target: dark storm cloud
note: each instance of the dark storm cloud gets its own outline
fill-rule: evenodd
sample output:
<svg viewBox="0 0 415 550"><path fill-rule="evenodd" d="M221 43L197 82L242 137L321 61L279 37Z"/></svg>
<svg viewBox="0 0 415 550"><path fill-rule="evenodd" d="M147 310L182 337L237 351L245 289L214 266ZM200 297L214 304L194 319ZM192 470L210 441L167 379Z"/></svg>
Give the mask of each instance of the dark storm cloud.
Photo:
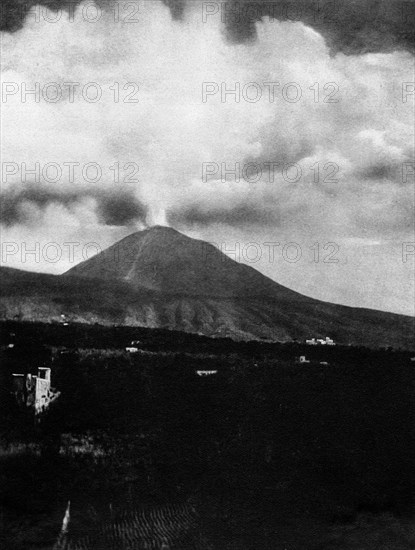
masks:
<svg viewBox="0 0 415 550"><path fill-rule="evenodd" d="M69 208L83 205L87 199L95 199L95 212L100 222L105 225L128 225L140 221L144 221L148 210L135 196L133 192L124 190L122 193L102 188L84 188L77 190L65 191L55 190L43 185L29 184L23 187L15 186L1 192L0 197L0 224L4 226L11 226L25 223L31 218L30 207L33 206L43 212L49 205L60 205Z"/></svg>
<svg viewBox="0 0 415 550"><path fill-rule="evenodd" d="M363 167L358 167L352 174L359 180L363 181L368 180L383 181L388 183L392 182L396 185L413 185L413 179L414 161L413 152L410 148L406 148L401 152L401 156L400 160L388 158L376 158Z"/></svg>
<svg viewBox="0 0 415 550"><path fill-rule="evenodd" d="M168 6L171 12L173 19L178 20L180 20L183 16L186 4L186 0L162 0L164 4Z"/></svg>
<svg viewBox="0 0 415 550"><path fill-rule="evenodd" d="M386 0L302 0L229 0L226 4L226 19L229 39L237 43L255 39L255 22L265 17L282 21L300 21L314 29L322 35L333 53L342 52L346 54L354 54L391 51L399 49L415 50L415 37L413 31L415 20L415 5L414 1Z"/></svg>
<svg viewBox="0 0 415 550"><path fill-rule="evenodd" d="M268 209L261 205L242 204L233 206L225 205L221 208L213 208L205 209L202 205L194 204L195 205L172 208L168 210L166 215L168 223L174 227L202 227L214 224L223 224L237 227L253 225L266 225L275 226L279 213L279 209Z"/></svg>
<svg viewBox="0 0 415 550"><path fill-rule="evenodd" d="M121 226L130 224L139 221L145 221L147 212L147 208L135 197L133 193L118 195L113 193L105 194L98 196L94 193L94 198L97 198L97 213L100 220L107 225L116 225Z"/></svg>
<svg viewBox="0 0 415 550"><path fill-rule="evenodd" d="M359 54L373 52L387 52L399 49L415 51L415 36L413 29L415 22L415 2L411 0L238 0L228 0L221 2L213 0L209 12L217 9L218 13L206 17L221 17L226 24L228 38L231 42L240 43L256 39L255 23L266 17L281 21L299 21L313 28L323 36L332 53ZM59 9L72 10L82 0L2 0L0 29L6 31L13 32L21 28L31 7L37 4L43 5L54 11ZM169 7L173 19L178 20L182 19L185 11L186 4L193 4L196 0L161 0ZM102 9L110 9L115 0L95 0ZM201 17L204 8L209 2L200 2Z"/></svg>
<svg viewBox="0 0 415 550"><path fill-rule="evenodd" d="M42 6L56 13L60 10L64 11L73 15L76 8L83 0L2 0L0 6L0 31L14 32L20 29L24 26L25 20L34 6ZM95 4L99 5L102 10L110 9L114 3L122 1L128 2L128 0L94 0ZM33 18L40 16L33 13Z"/></svg>
<svg viewBox="0 0 415 550"><path fill-rule="evenodd" d="M84 0L2 0L0 7L0 30L10 32L14 32L20 29L24 24L25 19L28 15L29 11L36 5L44 6L55 13L59 10L64 10L69 13L73 14L76 7ZM186 0L162 0L169 8L173 19L177 20L181 19L185 9ZM114 3L125 4L126 11L130 9L127 7L133 3L129 0L94 0L95 4L99 5L101 9L112 9L111 7Z"/></svg>
<svg viewBox="0 0 415 550"><path fill-rule="evenodd" d="M69 11L70 7L75 5L81 2L76 0L69 2L65 0L2 0L0 7L0 30L10 32L14 32L22 28L26 17L33 6L38 5L46 6L51 10L55 11L59 9L64 9Z"/></svg>
<svg viewBox="0 0 415 550"><path fill-rule="evenodd" d="M372 165L364 169L357 172L357 175L361 177L364 181L366 179L371 180L397 180L402 170L401 166L395 164L393 165L385 163L380 163L378 164Z"/></svg>

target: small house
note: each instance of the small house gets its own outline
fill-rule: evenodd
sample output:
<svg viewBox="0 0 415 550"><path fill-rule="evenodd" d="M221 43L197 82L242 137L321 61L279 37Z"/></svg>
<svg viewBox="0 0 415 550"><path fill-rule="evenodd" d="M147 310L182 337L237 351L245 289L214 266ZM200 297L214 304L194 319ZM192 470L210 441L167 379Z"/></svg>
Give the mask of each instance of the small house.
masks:
<svg viewBox="0 0 415 550"><path fill-rule="evenodd" d="M306 363L310 363L310 360L308 360L307 361L306 356L303 355L301 356L297 358L296 357L296 362L299 363L303 364Z"/></svg>

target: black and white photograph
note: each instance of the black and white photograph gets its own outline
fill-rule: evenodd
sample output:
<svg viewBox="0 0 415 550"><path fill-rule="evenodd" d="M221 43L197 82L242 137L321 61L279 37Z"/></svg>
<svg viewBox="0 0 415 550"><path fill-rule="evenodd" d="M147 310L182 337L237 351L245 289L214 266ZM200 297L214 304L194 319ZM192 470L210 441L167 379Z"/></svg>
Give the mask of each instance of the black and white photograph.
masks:
<svg viewBox="0 0 415 550"><path fill-rule="evenodd" d="M414 550L415 538L415 0L0 0L0 549L5 550Z"/></svg>

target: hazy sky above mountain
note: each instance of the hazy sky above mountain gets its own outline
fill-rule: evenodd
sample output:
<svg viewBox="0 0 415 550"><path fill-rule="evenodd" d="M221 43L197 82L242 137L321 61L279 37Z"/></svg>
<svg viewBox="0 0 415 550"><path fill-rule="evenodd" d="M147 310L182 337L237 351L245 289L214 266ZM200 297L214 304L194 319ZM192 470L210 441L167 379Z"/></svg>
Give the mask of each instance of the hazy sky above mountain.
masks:
<svg viewBox="0 0 415 550"><path fill-rule="evenodd" d="M371 3L372 11L352 2L338 2L338 12L313 13L310 1L301 12L279 12L281 2L273 2L275 18L259 16L270 11L269 3L250 3L256 10L224 21L220 3L143 1L133 2L83 2L63 13L34 5L22 20L14 8L19 2L6 2L2 40L2 166L1 202L2 265L59 273L72 266L68 242L77 242L75 258L82 259L82 246L93 241L102 249L128 233L152 223L169 224L190 235L225 244L224 251L236 250L236 259L249 263L274 279L301 292L326 300L414 314L414 172L413 168L414 82L413 36L408 31L413 3ZM54 262L53 246L43 255L44 247L53 240L61 249L63 255ZM38 242L40 253L22 258L22 248L35 249ZM220 93L240 86L240 98ZM35 89L38 82L39 96L23 92ZM240 177L224 173L235 167ZM94 182L97 165L102 177Z"/></svg>

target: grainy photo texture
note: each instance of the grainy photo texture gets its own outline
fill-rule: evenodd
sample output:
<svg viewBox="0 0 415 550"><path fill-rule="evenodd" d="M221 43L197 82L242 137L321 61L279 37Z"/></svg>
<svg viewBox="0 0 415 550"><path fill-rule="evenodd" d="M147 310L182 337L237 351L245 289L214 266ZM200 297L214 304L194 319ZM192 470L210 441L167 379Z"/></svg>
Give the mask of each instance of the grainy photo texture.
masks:
<svg viewBox="0 0 415 550"><path fill-rule="evenodd" d="M1 52L0 265L0 547L5 550L413 550L415 544L415 238L414 214L415 0L2 0L0 7Z"/></svg>

